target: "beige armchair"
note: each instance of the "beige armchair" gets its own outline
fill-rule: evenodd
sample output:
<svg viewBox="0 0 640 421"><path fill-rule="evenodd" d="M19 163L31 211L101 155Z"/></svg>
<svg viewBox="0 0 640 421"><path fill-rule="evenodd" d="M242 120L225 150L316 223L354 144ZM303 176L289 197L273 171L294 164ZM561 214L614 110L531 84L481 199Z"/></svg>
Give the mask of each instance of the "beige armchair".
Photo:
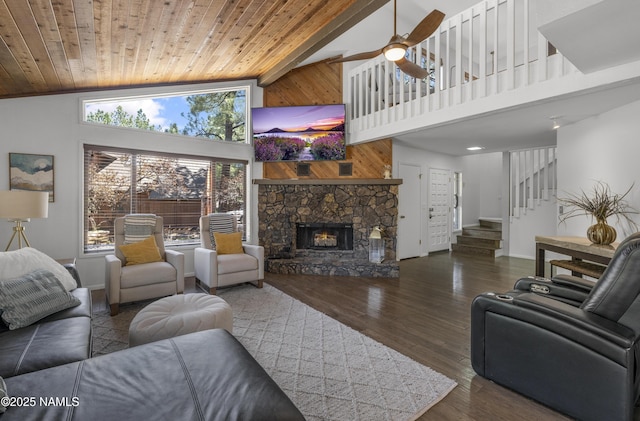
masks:
<svg viewBox="0 0 640 421"><path fill-rule="evenodd" d="M216 213L200 217L200 232L201 246L194 249L194 266L196 281L201 287L212 294L216 294L216 288L236 284L255 281L258 288L262 288L264 276L264 247L242 243L244 253L238 254L218 254L212 243L212 232L220 232L224 233L237 232L237 221L235 216L230 214Z"/></svg>
<svg viewBox="0 0 640 421"><path fill-rule="evenodd" d="M131 265L127 266L125 257L119 247L125 244L125 217L116 218L114 222L115 242L115 255L106 255L106 278L105 285L106 297L110 307L111 315L116 315L119 311L119 304L124 303L172 295L184 292L184 254L173 250L165 250L163 238L163 217L155 216L155 225L148 228L154 236L162 261Z"/></svg>

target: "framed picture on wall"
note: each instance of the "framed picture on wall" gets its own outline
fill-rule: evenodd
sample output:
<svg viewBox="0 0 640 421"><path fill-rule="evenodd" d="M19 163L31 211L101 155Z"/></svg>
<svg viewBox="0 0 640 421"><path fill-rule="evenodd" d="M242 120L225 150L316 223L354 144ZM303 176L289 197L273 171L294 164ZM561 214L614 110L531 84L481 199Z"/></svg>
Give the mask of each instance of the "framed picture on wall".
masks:
<svg viewBox="0 0 640 421"><path fill-rule="evenodd" d="M54 201L54 155L27 154L23 153L9 153L10 186L10 190L49 191L49 203Z"/></svg>

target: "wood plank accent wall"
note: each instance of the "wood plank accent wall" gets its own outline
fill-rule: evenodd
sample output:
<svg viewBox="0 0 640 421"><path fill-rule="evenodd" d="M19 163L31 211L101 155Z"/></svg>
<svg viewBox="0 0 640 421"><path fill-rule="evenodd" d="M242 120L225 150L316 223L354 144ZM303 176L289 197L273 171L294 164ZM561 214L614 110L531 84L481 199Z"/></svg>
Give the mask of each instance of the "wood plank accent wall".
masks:
<svg viewBox="0 0 640 421"><path fill-rule="evenodd" d="M392 151L392 143L391 138L352 146L347 146L347 160L343 161L307 161L310 165L310 176L297 176L297 169L298 162L289 161L277 162L269 162L263 164L263 177L269 179L290 179L294 178L305 179L331 179L342 178L365 179L375 179L383 177L383 168L386 164L391 165ZM347 163L352 162L352 176L339 176L339 163Z"/></svg>
<svg viewBox="0 0 640 421"><path fill-rule="evenodd" d="M377 141L355 145L347 146L347 156L345 161L307 161L310 165L310 175L303 177L297 175L297 162L267 162L263 164L263 177L270 179L289 179L293 178L310 179L361 178L382 178L383 166L392 164L392 145L391 138ZM328 64L325 60L295 69L290 72L263 90L263 100L264 106L281 106L327 104L339 104L343 102L342 89L342 64ZM352 163L352 176L339 176L339 163Z"/></svg>
<svg viewBox="0 0 640 421"><path fill-rule="evenodd" d="M339 104L343 102L342 85L342 64L328 64L325 60L294 69L270 85L264 88L263 93L264 106L281 106L327 104Z"/></svg>

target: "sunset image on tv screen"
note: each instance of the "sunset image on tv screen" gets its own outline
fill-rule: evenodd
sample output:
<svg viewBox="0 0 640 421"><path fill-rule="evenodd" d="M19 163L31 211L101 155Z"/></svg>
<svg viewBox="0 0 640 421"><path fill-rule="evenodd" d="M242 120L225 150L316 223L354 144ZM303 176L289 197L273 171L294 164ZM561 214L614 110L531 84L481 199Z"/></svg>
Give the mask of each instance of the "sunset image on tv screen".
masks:
<svg viewBox="0 0 640 421"><path fill-rule="evenodd" d="M297 161L314 160L340 160L345 159L345 104L327 105L252 108L252 120L253 138L256 161L270 161L293 160Z"/></svg>

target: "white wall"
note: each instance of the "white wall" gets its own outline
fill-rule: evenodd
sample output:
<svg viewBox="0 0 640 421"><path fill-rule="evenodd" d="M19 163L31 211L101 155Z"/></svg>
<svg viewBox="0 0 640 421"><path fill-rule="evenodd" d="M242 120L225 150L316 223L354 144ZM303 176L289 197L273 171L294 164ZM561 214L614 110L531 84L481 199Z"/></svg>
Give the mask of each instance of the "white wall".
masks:
<svg viewBox="0 0 640 421"><path fill-rule="evenodd" d="M2 140L0 144L0 157L4 156L4 165L0 165L0 189L9 189L8 153L12 152L54 155L55 202L49 204L49 215L47 219L33 220L27 224L27 235L32 246L55 258L76 257L79 272L84 285L95 288L102 288L104 284L104 255L82 255L82 211L83 143L206 156L251 160L253 153L250 145L230 144L170 135L82 123L80 106L81 100L136 95L150 95L164 93L177 93L195 89L209 89L219 87L252 86L252 106L261 106L262 92L253 81L237 81L233 83L207 84L83 93L0 100L0 126L2 130ZM0 221L0 240L3 250L11 235L13 225L6 221ZM178 249L185 252L185 263L187 275L193 272L193 247L182 247ZM250 209L256 209L257 190L252 185L250 198L254 200ZM257 238L257 221L254 217L251 238Z"/></svg>
<svg viewBox="0 0 640 421"><path fill-rule="evenodd" d="M535 236L555 236L557 229L557 207L555 197L550 200L543 201L533 209L528 209L526 214L523 214L509 223L509 246L508 255L512 257L517 257L531 259L535 259Z"/></svg>
<svg viewBox="0 0 640 421"><path fill-rule="evenodd" d="M591 191L596 180L608 183L613 192L622 194L635 182L634 187L627 198L629 203L637 209L640 209L640 166L637 161L640 154L640 143L638 139L640 131L640 100L628 105L614 109L608 112L560 129L558 133L558 197L566 197L567 193L579 195L582 189L587 193ZM592 223L591 218L579 216L570 219L558 226L558 235L586 236L586 230ZM616 223L616 218L610 218L608 222L618 230L618 242L633 231L627 226ZM640 217L636 214L633 218L638 224Z"/></svg>
<svg viewBox="0 0 640 421"><path fill-rule="evenodd" d="M501 217L502 191L503 176L502 175L502 153L492 153L468 155L461 158L462 164L462 171L463 189L462 193L463 215L462 226L473 225L477 225L479 217Z"/></svg>

